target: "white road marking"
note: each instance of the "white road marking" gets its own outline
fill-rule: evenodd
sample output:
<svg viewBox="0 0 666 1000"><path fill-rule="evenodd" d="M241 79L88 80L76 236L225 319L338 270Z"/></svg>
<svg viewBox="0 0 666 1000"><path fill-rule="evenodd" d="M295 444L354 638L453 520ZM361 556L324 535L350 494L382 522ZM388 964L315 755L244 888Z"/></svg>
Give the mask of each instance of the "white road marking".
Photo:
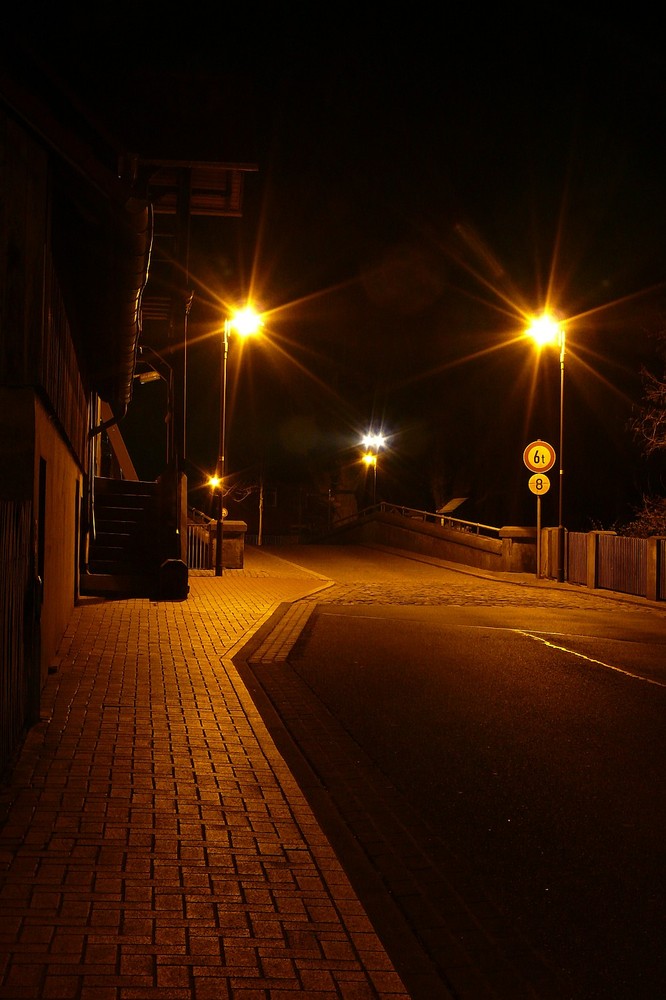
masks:
<svg viewBox="0 0 666 1000"><path fill-rule="evenodd" d="M666 687L666 683L655 680L614 665L607 663L561 645L551 642L539 635L518 629L511 630L542 643L551 648L568 653L579 658L606 668L632 678L661 687Z"/></svg>

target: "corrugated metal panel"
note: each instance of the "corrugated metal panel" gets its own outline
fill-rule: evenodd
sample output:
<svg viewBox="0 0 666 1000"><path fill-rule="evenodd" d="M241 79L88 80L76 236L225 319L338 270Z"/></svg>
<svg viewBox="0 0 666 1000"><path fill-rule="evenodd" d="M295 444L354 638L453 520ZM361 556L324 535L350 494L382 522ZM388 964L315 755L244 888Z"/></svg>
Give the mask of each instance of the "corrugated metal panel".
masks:
<svg viewBox="0 0 666 1000"><path fill-rule="evenodd" d="M568 571L567 578L570 583L587 585L587 533L571 532L568 535Z"/></svg>
<svg viewBox="0 0 666 1000"><path fill-rule="evenodd" d="M639 596L647 596L647 539L609 535L600 535L598 543L598 586L603 589L607 589Z"/></svg>

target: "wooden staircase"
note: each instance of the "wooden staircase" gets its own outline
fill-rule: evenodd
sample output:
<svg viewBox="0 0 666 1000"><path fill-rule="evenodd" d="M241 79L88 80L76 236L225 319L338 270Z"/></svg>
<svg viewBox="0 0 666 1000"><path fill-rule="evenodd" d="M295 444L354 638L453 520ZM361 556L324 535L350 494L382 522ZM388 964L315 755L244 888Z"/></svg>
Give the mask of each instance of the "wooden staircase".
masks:
<svg viewBox="0 0 666 1000"><path fill-rule="evenodd" d="M161 559L160 537L161 525L157 483L96 477L94 484L94 531L90 537L87 566L80 580L80 592L85 595L111 595L121 597L153 597L158 590Z"/></svg>

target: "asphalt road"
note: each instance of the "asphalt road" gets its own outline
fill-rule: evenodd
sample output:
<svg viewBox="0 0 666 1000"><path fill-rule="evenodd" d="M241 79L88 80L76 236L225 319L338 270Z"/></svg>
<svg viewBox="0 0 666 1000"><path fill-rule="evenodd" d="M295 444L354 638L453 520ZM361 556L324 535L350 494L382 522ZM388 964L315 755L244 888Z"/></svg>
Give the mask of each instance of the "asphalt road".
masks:
<svg viewBox="0 0 666 1000"><path fill-rule="evenodd" d="M666 705L666 609L571 588L493 580L373 549L310 546L275 553L328 575L333 585L318 594L310 618L287 663L253 665L251 649L246 655L258 702L291 737L282 744L303 787L358 882L414 997L531 997L579 1000L655 1000L666 995L664 896L665 880L664 709Z"/></svg>

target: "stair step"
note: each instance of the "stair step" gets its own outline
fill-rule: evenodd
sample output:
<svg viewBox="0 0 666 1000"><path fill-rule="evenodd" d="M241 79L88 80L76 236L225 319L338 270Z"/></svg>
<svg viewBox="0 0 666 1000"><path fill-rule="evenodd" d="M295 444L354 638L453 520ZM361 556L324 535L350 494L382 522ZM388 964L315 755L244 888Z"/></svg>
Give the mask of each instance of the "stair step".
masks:
<svg viewBox="0 0 666 1000"><path fill-rule="evenodd" d="M160 573L160 524L157 500L158 485L154 483L96 478L94 503L95 535L90 541L87 571L81 577L81 592L87 594L113 594L119 596L149 596L157 590Z"/></svg>
<svg viewBox="0 0 666 1000"><path fill-rule="evenodd" d="M97 530L94 537L98 538L103 535L130 538L136 538L137 533L139 528L144 527L139 521L109 521L103 518L96 518Z"/></svg>
<svg viewBox="0 0 666 1000"><path fill-rule="evenodd" d="M118 576L133 575L146 576L157 572L158 566L151 568L147 567L145 563L139 563L135 562L130 559L99 559L95 558L90 560L88 564L88 573L102 573L108 576Z"/></svg>
<svg viewBox="0 0 666 1000"><path fill-rule="evenodd" d="M138 517L142 517L151 516L153 512L156 508L152 500L148 501L144 504L136 504L136 498L132 498L132 503L124 505L116 503L115 500L113 504L96 501L95 508L98 517L103 516L109 517L115 519L134 519Z"/></svg>
<svg viewBox="0 0 666 1000"><path fill-rule="evenodd" d="M157 484L151 481L117 479L102 477L95 477L95 487L96 495L103 493L123 493L127 494L138 493L148 494L152 495L156 492Z"/></svg>
<svg viewBox="0 0 666 1000"><path fill-rule="evenodd" d="M156 589L156 578L154 574L126 574L118 573L110 574L98 572L89 572L82 575L80 581L80 593L89 596L100 596L113 595L117 597L153 597Z"/></svg>
<svg viewBox="0 0 666 1000"><path fill-rule="evenodd" d="M102 530L97 530L94 543L96 548L105 547L113 547L125 549L130 546L133 537L131 533L125 532Z"/></svg>

